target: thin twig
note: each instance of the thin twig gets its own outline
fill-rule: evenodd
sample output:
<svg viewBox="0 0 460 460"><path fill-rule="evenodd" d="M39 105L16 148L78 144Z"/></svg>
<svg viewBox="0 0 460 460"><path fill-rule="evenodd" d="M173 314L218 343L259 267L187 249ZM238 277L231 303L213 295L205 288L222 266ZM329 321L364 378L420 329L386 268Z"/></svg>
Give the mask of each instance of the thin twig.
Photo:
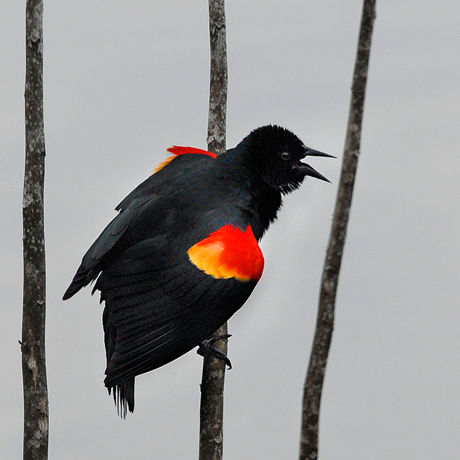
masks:
<svg viewBox="0 0 460 460"><path fill-rule="evenodd" d="M210 74L210 87L208 133L207 141L209 150L217 154L223 153L226 148L227 70L226 37L225 14L225 0L209 0L210 53L211 57ZM206 355L203 362L203 370L201 388L200 427L200 439L199 460L220 460L223 456L223 402L225 367L224 361L213 358ZM224 353L227 354L227 339L217 341L214 346ZM227 335L227 324L224 324L213 336Z"/></svg>
<svg viewBox="0 0 460 460"><path fill-rule="evenodd" d="M316 460L318 456L318 439L321 396L328 355L334 326L334 309L340 269L345 242L356 172L360 150L361 131L372 33L375 16L375 8L376 0L364 0L358 48L353 80L351 101L348 125L348 129L339 187L329 243L323 272L316 329L310 361L304 388L302 424L299 460Z"/></svg>
<svg viewBox="0 0 460 460"><path fill-rule="evenodd" d="M44 215L44 192L45 148L43 102L43 0L28 0L26 8L26 68L25 91L25 120L26 152L23 197L23 244L24 262L23 319L22 339L21 343L24 399L24 433L23 456L24 460L44 460L48 458L48 401L45 354L46 273L45 268Z"/></svg>

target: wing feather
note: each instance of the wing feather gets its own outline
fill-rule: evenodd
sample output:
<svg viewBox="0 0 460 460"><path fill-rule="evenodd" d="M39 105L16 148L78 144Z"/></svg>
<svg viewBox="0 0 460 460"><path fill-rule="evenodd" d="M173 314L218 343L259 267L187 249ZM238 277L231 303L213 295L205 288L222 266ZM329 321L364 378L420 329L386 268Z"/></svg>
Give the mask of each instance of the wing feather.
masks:
<svg viewBox="0 0 460 460"><path fill-rule="evenodd" d="M116 283L111 279L110 270L104 272L98 280L98 288L104 293L106 330L116 329L115 343L110 346L114 353L108 359L106 386L117 385L130 378L164 365L189 351L209 337L242 306L256 285L258 281L241 282L235 278L217 279L197 268L187 257L183 256L180 264L176 261L169 266L165 266L166 262L157 260L157 264L162 265L163 269L158 271L155 263L149 277L141 273L134 275L120 276L120 266L117 271ZM141 287L137 281L142 275L145 280ZM129 294L134 286L137 292Z"/></svg>
<svg viewBox="0 0 460 460"><path fill-rule="evenodd" d="M202 183L202 174L206 174L206 170L214 161L214 156L206 154L192 153L187 154L183 151L157 173L149 177L131 192L115 209L120 212L107 226L86 253L79 268L63 298L65 300L71 297L83 287L96 279L105 265L109 264L117 259L118 253L143 240L157 235L163 232L169 221L174 219L167 215L174 209L173 202L180 196L180 192L186 184L184 180L184 170L191 173L187 175L188 181L192 177L191 187ZM120 243L130 227L139 220L135 233L131 232L130 238L134 241L129 241L120 247Z"/></svg>

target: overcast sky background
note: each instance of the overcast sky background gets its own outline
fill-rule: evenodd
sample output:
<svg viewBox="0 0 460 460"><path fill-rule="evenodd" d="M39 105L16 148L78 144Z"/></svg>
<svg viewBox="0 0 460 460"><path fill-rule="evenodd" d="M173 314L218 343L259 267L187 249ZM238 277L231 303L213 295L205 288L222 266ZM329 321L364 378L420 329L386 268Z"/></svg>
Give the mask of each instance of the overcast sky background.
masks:
<svg viewBox="0 0 460 460"><path fill-rule="evenodd" d="M458 459L460 455L460 281L460 182L460 74L459 1L390 0L378 3L365 108L361 155L337 302L337 318L323 396L320 431L320 460L385 460ZM166 2L103 0L45 0L46 249L47 253L47 362L50 408L50 459L195 459L198 452L199 403L202 360L194 351L167 366L136 379L136 412L121 420L103 385L105 358L101 321L102 308L88 288L64 304L61 298L88 247L115 213L113 208L165 158L167 148L173 144L206 148L209 72L207 1L170 0ZM273 122L293 130L308 146L339 156L338 160L315 158L310 163L332 181L332 185L312 179L287 199L279 218L262 241L266 262L264 275L252 297L230 322L229 354L234 367L226 376L224 435L225 460L292 459L298 456L302 391L315 324L319 284L340 172L362 1L238 0L226 2L229 66L228 147L233 147L253 128ZM0 337L1 357L0 460L19 459L22 454L22 386L20 349L22 305L22 222L21 211L24 157L24 2L2 2L0 9L0 98L1 284Z"/></svg>

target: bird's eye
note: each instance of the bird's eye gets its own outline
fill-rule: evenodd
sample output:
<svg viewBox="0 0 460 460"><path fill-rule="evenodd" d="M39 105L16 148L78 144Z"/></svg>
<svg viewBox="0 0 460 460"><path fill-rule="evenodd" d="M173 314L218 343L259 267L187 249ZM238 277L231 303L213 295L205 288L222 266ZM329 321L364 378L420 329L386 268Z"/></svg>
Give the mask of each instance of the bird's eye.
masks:
<svg viewBox="0 0 460 460"><path fill-rule="evenodd" d="M290 153L286 152L282 152L281 155L280 155L283 160L289 160L291 157Z"/></svg>

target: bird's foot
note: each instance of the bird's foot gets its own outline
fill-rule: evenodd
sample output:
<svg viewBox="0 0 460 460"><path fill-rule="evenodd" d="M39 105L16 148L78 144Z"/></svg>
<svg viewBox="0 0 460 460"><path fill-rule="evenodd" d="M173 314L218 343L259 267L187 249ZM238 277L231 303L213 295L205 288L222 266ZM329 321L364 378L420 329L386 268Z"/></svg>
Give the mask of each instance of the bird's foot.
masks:
<svg viewBox="0 0 460 460"><path fill-rule="evenodd" d="M224 334L222 335L216 336L206 340L201 343L197 351L198 354L204 357L208 355L220 360L223 360L230 370L232 367L231 362L226 354L217 349L213 344L217 341L223 339L231 338L231 334Z"/></svg>

